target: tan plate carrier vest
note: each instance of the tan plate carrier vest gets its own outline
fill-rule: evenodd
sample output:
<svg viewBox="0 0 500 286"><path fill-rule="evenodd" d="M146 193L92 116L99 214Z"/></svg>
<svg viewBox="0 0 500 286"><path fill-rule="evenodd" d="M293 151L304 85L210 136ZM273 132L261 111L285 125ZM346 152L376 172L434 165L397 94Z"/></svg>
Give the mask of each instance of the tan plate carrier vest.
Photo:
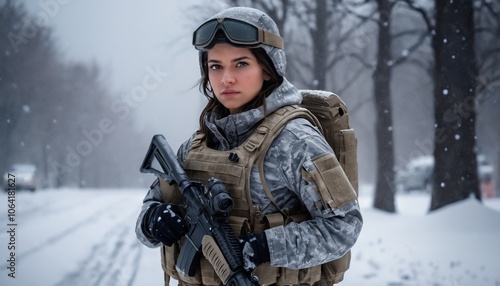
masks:
<svg viewBox="0 0 500 286"><path fill-rule="evenodd" d="M251 168L254 164L258 165L262 184L266 193L272 202L276 204L265 182L263 172L263 163L265 155L272 142L288 122L295 118L305 118L321 129L321 125L313 114L309 110L296 106L286 106L267 116L255 131L245 142L235 149L227 151L219 151L207 147L204 134L200 132L196 133L184 164L184 168L190 179L206 184L209 178L214 177L224 182L234 201L234 208L230 213L229 222L237 236L251 232L260 233L269 228L286 224L293 221L298 222L308 219L309 215L307 210L294 214L287 214L282 211L262 217L258 207L253 206L249 189ZM326 264L304 269L296 270L285 268L273 267L268 263L260 265L255 271L261 285L275 284L280 285L321 285L330 285L342 281L344 272L349 268L351 254L350 250L344 257ZM175 265L184 239L170 247L162 246L162 266L165 273L165 286L171 277L178 280L180 285L221 285L221 281L210 263L202 256L198 270L194 277L181 276L176 270ZM160 180L160 188L164 202L182 203L182 196L178 190L171 187L164 181ZM229 157L232 153L237 154L239 160L230 161Z"/></svg>

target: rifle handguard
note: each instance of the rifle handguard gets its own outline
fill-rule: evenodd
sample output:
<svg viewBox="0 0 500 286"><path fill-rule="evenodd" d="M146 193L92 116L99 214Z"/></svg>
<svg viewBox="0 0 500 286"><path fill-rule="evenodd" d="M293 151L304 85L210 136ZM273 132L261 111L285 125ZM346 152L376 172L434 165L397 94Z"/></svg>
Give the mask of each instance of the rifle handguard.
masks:
<svg viewBox="0 0 500 286"><path fill-rule="evenodd" d="M224 285L225 285L230 277L233 273L229 265L217 244L211 235L205 235L202 240L202 252L205 257L211 264Z"/></svg>

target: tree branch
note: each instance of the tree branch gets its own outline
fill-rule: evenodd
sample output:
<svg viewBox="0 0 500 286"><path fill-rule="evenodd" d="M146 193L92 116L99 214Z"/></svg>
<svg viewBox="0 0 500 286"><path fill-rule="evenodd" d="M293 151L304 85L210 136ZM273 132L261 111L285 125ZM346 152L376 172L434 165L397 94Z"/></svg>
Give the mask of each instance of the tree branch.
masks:
<svg viewBox="0 0 500 286"><path fill-rule="evenodd" d="M500 16L500 12L499 14L492 5L492 4L487 1L482 1L482 3L486 8L493 16L494 18L498 20Z"/></svg>
<svg viewBox="0 0 500 286"><path fill-rule="evenodd" d="M409 64L413 64L418 67L425 71L425 72L428 76L432 78L433 65L429 65L429 62L426 62L419 59L421 58L410 58L404 63Z"/></svg>
<svg viewBox="0 0 500 286"><path fill-rule="evenodd" d="M408 57L409 56L421 46L425 40L429 35L428 33L422 33L419 37L417 41L411 46L407 49L405 50L408 50L408 53L401 56L397 58L392 62L394 62L394 66L396 66L404 62Z"/></svg>
<svg viewBox="0 0 500 286"><path fill-rule="evenodd" d="M347 60L352 58L357 60L363 66L368 69L372 69L376 66L365 61L366 60L357 53L345 53L347 54L342 54L342 56L335 57L327 66L327 70L331 70L337 64L341 61L343 60Z"/></svg>
<svg viewBox="0 0 500 286"><path fill-rule="evenodd" d="M417 7L414 0L401 0L405 3L413 10L419 13L421 16L427 27L427 30L431 33L434 28L434 24L433 26L432 21L428 14L426 10L420 7Z"/></svg>
<svg viewBox="0 0 500 286"><path fill-rule="evenodd" d="M398 38L410 35L413 35L418 33L422 31L421 29L412 29L410 30L403 31L396 33L395 32L392 36L393 39L398 39Z"/></svg>
<svg viewBox="0 0 500 286"><path fill-rule="evenodd" d="M358 70L354 75L354 76L350 78L344 86L338 91L340 93L338 94L343 94L345 90L346 90L356 82L358 78L362 75L362 72L366 69L362 67L358 69ZM352 108L350 108L350 109L352 113Z"/></svg>
<svg viewBox="0 0 500 286"><path fill-rule="evenodd" d="M372 21L377 24L377 20L372 16L376 13L377 9L375 7L373 10L369 15L363 15L357 12L352 9L342 2L341 2L339 6L339 7L343 7L346 13L346 14L351 15L357 18L358 18L364 22L368 21ZM363 1L362 3L353 5L350 6L354 6L357 8L362 6L363 5L370 3L370 1Z"/></svg>

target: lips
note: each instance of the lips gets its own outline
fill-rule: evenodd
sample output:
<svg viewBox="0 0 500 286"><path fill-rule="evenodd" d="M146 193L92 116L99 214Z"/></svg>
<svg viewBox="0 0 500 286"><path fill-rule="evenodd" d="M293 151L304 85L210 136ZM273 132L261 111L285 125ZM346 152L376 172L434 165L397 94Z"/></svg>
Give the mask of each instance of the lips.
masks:
<svg viewBox="0 0 500 286"><path fill-rule="evenodd" d="M221 94L225 96L234 96L238 94L239 94L239 92L235 90L230 89L227 89L223 90Z"/></svg>
<svg viewBox="0 0 500 286"><path fill-rule="evenodd" d="M222 92L222 94L234 94L239 93L239 91L232 89L224 89Z"/></svg>

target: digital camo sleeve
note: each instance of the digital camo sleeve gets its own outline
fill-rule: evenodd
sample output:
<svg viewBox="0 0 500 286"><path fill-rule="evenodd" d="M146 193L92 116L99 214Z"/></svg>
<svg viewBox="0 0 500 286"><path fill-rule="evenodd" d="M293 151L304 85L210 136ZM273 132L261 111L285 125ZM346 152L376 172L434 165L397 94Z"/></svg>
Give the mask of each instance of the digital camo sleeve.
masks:
<svg viewBox="0 0 500 286"><path fill-rule="evenodd" d="M266 230L266 234L270 250L271 265L296 269L306 268L325 263L342 257L355 243L359 235L362 225L362 219L357 201L350 188L334 188L337 186L328 186L328 191L325 182L307 181L304 177L304 170L316 163L314 158L326 158L326 160L334 160L323 154L333 152L327 142L319 134L316 129L309 124L300 121L291 121L275 141L275 150L279 150L276 156L280 163L281 176L288 189L295 193L310 212L312 219L297 223L292 222L285 226L276 227ZM326 202L321 192L327 192L333 196L344 196L338 205Z"/></svg>

